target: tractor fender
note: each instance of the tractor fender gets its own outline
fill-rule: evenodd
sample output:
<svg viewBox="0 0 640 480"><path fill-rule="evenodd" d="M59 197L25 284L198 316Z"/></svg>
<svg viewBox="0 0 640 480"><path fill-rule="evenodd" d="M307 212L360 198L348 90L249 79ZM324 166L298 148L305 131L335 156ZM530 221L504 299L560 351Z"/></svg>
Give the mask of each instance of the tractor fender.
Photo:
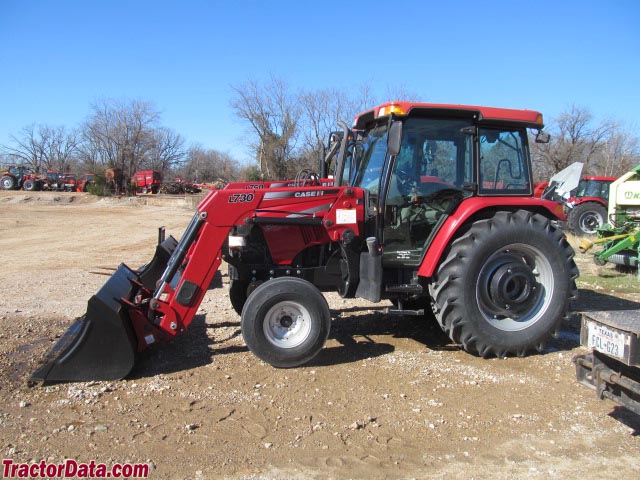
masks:
<svg viewBox="0 0 640 480"><path fill-rule="evenodd" d="M551 219L564 221L566 218L563 212L563 206L555 202L532 197L474 197L464 200L458 207L445 221L434 237L424 256L417 274L422 277L432 277L446 249L457 236L460 229L473 217L480 213L488 213L500 210L513 210L518 209L534 211Z"/></svg>
<svg viewBox="0 0 640 480"><path fill-rule="evenodd" d="M582 197L578 199L576 199L571 203L573 203L572 208L574 208L579 205L583 203L591 202L595 202L600 204L604 207L607 208L608 204L607 201L602 198L598 197Z"/></svg>

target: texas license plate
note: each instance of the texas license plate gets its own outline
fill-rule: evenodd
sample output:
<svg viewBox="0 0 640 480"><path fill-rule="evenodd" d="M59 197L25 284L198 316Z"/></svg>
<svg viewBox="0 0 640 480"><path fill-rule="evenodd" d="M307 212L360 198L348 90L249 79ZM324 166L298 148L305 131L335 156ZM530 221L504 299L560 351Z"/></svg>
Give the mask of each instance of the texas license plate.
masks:
<svg viewBox="0 0 640 480"><path fill-rule="evenodd" d="M588 330L588 348L593 348L596 350L623 361L625 357L625 344L629 342L625 340L627 336L623 333L594 322L587 322Z"/></svg>

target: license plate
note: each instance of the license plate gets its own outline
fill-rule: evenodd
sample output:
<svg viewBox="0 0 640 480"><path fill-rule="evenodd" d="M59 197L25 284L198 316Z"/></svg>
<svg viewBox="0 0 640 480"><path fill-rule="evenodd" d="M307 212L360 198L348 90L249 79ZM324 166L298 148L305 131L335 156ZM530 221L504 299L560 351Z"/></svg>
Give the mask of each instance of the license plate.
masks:
<svg viewBox="0 0 640 480"><path fill-rule="evenodd" d="M624 361L626 337L624 333L616 331L603 325L591 322L588 322L588 348L592 348L606 354Z"/></svg>

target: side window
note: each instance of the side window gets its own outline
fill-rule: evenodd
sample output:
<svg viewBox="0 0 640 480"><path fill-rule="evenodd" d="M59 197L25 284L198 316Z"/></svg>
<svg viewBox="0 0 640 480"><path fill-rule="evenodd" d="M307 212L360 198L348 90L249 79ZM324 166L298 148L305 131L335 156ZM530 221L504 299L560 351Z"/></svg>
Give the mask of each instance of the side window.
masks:
<svg viewBox="0 0 640 480"><path fill-rule="evenodd" d="M480 144L479 181L480 193L489 195L516 194L528 194L531 190L527 158L528 153L526 141L526 136L522 130L506 131L495 129L480 128L479 132Z"/></svg>

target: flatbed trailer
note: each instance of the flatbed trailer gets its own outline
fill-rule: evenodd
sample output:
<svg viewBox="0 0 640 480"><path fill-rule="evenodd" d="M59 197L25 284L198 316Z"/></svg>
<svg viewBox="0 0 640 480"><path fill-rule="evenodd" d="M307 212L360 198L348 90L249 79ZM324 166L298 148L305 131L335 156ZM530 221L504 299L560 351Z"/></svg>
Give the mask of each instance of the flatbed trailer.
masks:
<svg viewBox="0 0 640 480"><path fill-rule="evenodd" d="M576 373L578 381L585 386L595 389L598 398L611 400L640 415L640 310L621 310L617 311L602 311L583 313L581 329L581 344L590 349L589 353L575 356L573 360L576 366Z"/></svg>

